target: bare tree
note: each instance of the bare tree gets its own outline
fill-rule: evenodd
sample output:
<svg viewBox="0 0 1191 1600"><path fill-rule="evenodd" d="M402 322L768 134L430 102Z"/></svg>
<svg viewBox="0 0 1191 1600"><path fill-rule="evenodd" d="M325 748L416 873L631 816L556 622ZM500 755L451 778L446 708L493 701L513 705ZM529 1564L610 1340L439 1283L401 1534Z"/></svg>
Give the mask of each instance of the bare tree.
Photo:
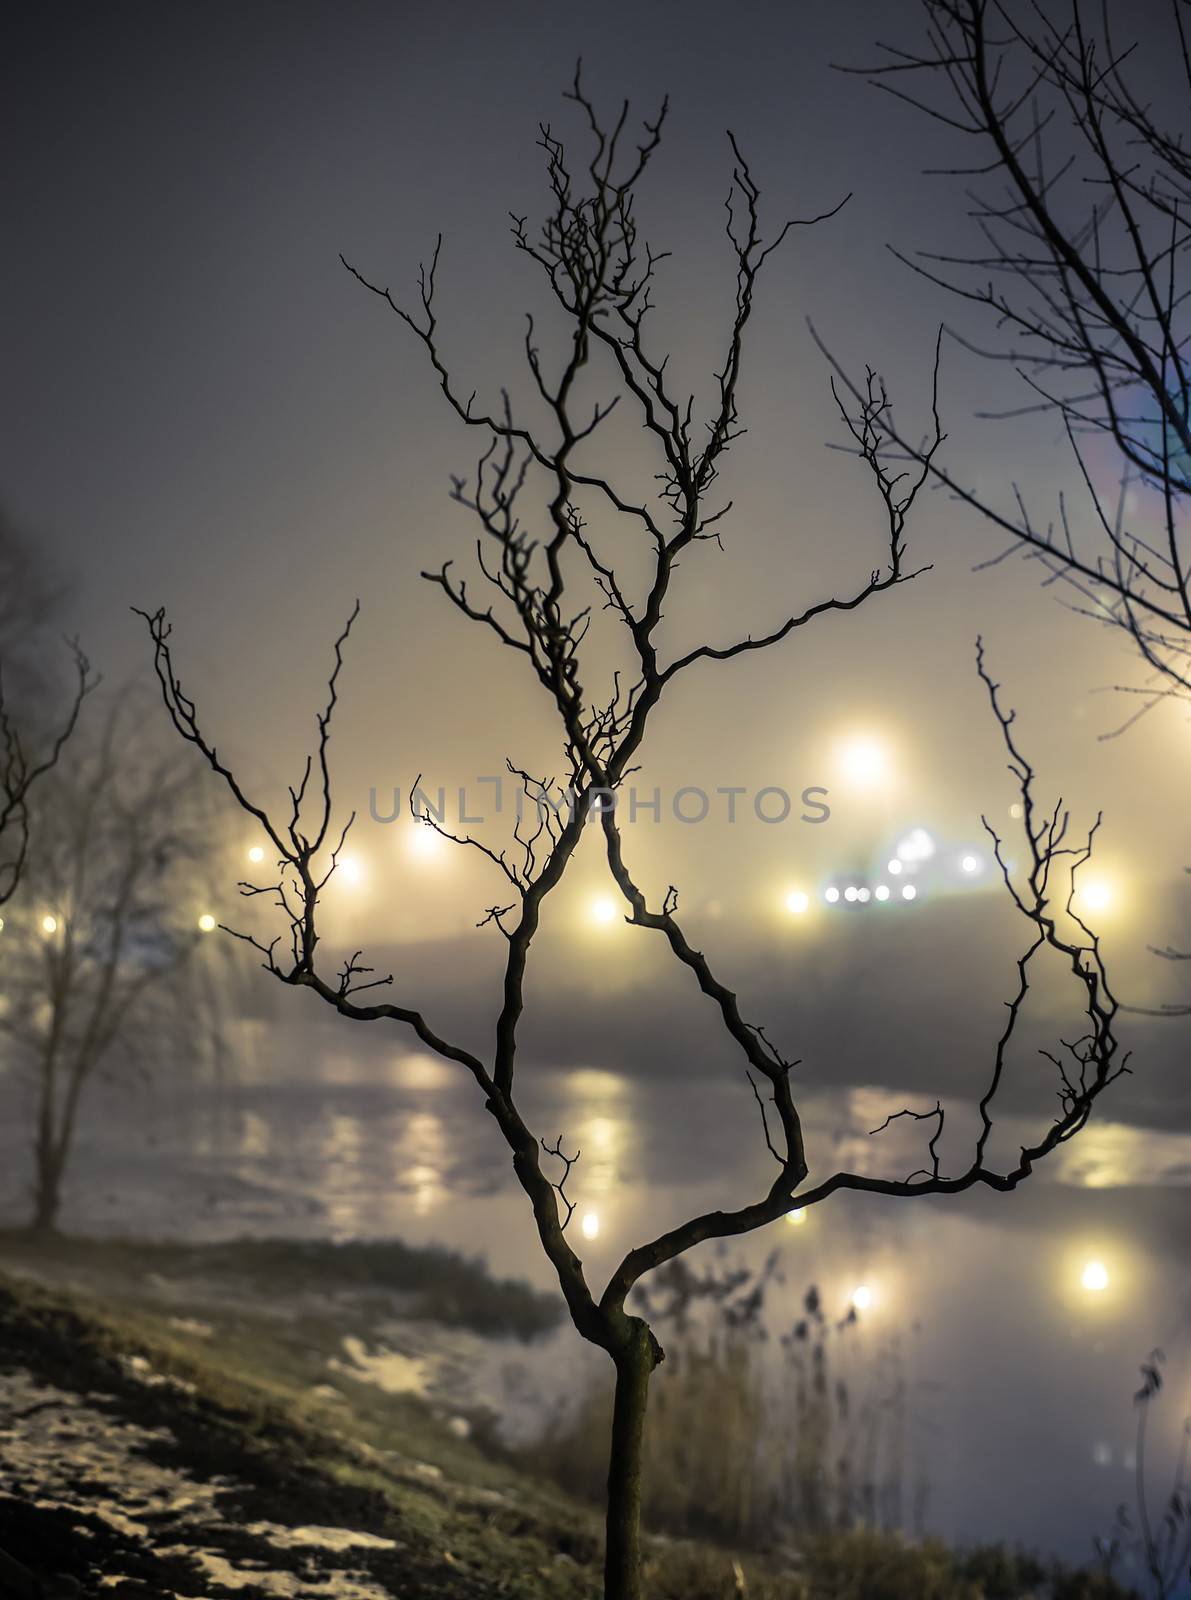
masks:
<svg viewBox="0 0 1191 1600"><path fill-rule="evenodd" d="M647 1321L625 1304L639 1280L704 1241L742 1235L845 1189L902 1197L954 1194L979 1185L1009 1191L1086 1123L1098 1096L1125 1068L1115 1031L1116 1009L1096 938L1071 912L1070 885L1092 846L1070 843L1067 813L1037 808L1031 769L1014 742L1013 722L981 660L980 667L1022 796L1026 856L1016 875L993 841L1028 938L983 1097L976 1145L955 1172L943 1166L943 1105L930 1114L927 1165L904 1179L841 1171L813 1177L791 1078L796 1062L742 1015L736 996L682 929L675 887L652 905L635 877L614 800L641 756L652 713L673 681L702 666L771 647L828 614L850 611L916 576L906 565L905 523L927 474L890 474L876 449L889 400L874 374L854 412L840 407L875 488L884 527L883 559L849 593L800 603L761 632L733 640L692 642L664 656L657 636L664 608L676 626L679 563L723 536L731 506L713 495L725 453L742 434L737 405L745 339L760 269L796 223L763 235L757 185L735 141L726 231L736 270L735 295L708 409L676 388L650 337L649 308L660 255L639 237L633 195L662 138L665 105L634 146L626 139L627 107L608 132L577 76L569 97L586 123L591 151L576 168L549 125L540 130L551 199L540 232L513 218L513 245L539 267L571 335L557 361L544 356L529 319L524 344L532 405L546 413L545 426L518 415L507 392L496 408L480 407L448 367L440 341L434 282L442 240L421 274L416 312L351 268L421 342L451 410L486 440L474 478L455 480L453 497L477 521L480 597L449 561L425 575L457 609L526 663L559 724L571 804L563 804L559 787L510 761L526 802L506 849L452 834L484 854L504 892L480 920L506 942L505 964L491 1050L482 1055L447 1037L415 1003L383 997L395 978L374 973L357 950L335 974L324 970L320 952L319 905L353 819L336 813L329 757L344 651L358 607L339 636L314 748L280 812L255 799L219 753L179 675L165 612L145 613L167 713L270 841L277 876L241 889L276 910L282 930L272 937L239 931L281 983L308 991L354 1022L395 1024L471 1076L503 1139L578 1333L610 1355L616 1374L608 1485L605 1593L612 1600L639 1597L642 1446L649 1380L663 1352ZM593 1287L566 1231L573 1209L564 1189L575 1161L562 1138L548 1144L527 1123L516 1098L518 1042L530 952L548 896L559 886L588 827L596 829L630 926L660 935L739 1051L776 1171L757 1199L736 1209L708 1211L629 1250L602 1290ZM993 1112L1036 958L1049 950L1069 970L1086 1021L1078 1039L1054 1050L1061 1109L1052 1124L1005 1168L993 1164ZM591 446L618 401L631 411L657 456L657 492L640 496L622 470L592 465ZM628 665L612 673L607 696L588 688L597 664L586 636L594 605L609 613ZM584 507L615 522L649 575L639 586L588 523ZM582 386L597 358L614 397L583 397ZM522 509L536 487L545 510L540 538L527 528Z"/></svg>
<svg viewBox="0 0 1191 1600"><path fill-rule="evenodd" d="M35 785L56 766L67 742L75 731L83 701L94 684L88 661L75 641L70 644L74 665L75 683L67 714L52 737L39 754L31 755L26 748L26 740L11 713L6 700L0 663L0 906L6 905L16 891L27 860L31 828L30 811L31 795Z"/></svg>
<svg viewBox="0 0 1191 1600"><path fill-rule="evenodd" d="M15 658L23 668L22 676L34 677L33 663L38 654L43 631L53 623L66 591L64 585L55 579L46 560L6 507L0 504L0 655L7 659Z"/></svg>
<svg viewBox="0 0 1191 1600"><path fill-rule="evenodd" d="M1055 23L1040 6L1023 7L1026 23L1002 0L923 0L928 40L919 52L884 46L888 61L865 71L872 81L975 143L974 163L941 171L986 182L967 196L982 248L968 256L924 250L901 260L966 303L988 312L1003 343L977 346L962 329L950 331L961 344L1017 369L1030 392L1022 411L1055 412L1063 423L1089 499L1092 538L1081 537L1071 507L1060 498L1057 518L1038 519L1015 484L1011 511L973 493L933 461L931 474L1013 539L1005 555L1022 550L1074 586L1093 618L1126 630L1149 672L1148 704L1191 695L1191 556L1183 523L1191 490L1191 394L1186 269L1191 243L1191 151L1136 94L1127 74L1135 48L1116 48L1105 3L1099 30L1089 28L1078 0ZM1087 437L1111 438L1121 464L1119 496L1107 503L1084 458ZM1133 526L1125 494L1131 482L1152 489L1162 529L1156 537ZM1184 18L1191 18L1189 0L1170 0L1170 56L1180 62L1191 91L1191 68ZM901 85L926 79L925 99Z"/></svg>
<svg viewBox="0 0 1191 1600"><path fill-rule="evenodd" d="M923 250L900 260L989 318L1000 342L980 342L962 327L948 330L958 344L1015 369L1029 391L1023 404L999 416L1050 412L1061 420L1084 493L1083 509L1063 495L1041 515L1014 481L1003 505L966 485L884 417L887 444L911 461L927 464L932 477L1012 541L985 568L1020 553L1042 565L1045 583L1059 583L1076 611L1126 635L1145 672L1142 683L1115 686L1141 703L1110 736L1170 699L1191 704L1191 556L1186 519L1191 497L1191 388L1188 259L1191 248L1191 149L1133 81L1142 71L1135 44L1117 47L1108 0L1095 9L1071 0L1057 22L1045 9L990 0L923 0L927 39L914 51L884 45L885 62L862 70L879 88L907 101L974 147L972 162L938 171L975 182L965 195L981 244L969 255ZM1191 92L1190 0L1169 0L1166 54ZM1085 448L1094 439L1110 440L1118 467L1110 487L1098 481ZM1191 961L1191 954L1166 945L1152 952L1169 961ZM1166 1005L1161 1013L1187 1015L1191 1005Z"/></svg>
<svg viewBox="0 0 1191 1600"><path fill-rule="evenodd" d="M215 925L207 913L202 859L209 846L206 816L196 809L189 764L150 748L136 733L135 697L115 701L95 738L76 741L64 762L45 779L41 792L38 832L28 856L21 915L14 915L4 933L5 989L0 1035L16 1068L31 1077L35 1091L33 1227L40 1232L55 1228L85 1091L100 1071L148 1058L159 1063L180 1033L190 1037L194 1020L182 974L201 934L200 917Z"/></svg>
<svg viewBox="0 0 1191 1600"><path fill-rule="evenodd" d="M17 889L29 847L31 794L38 781L55 766L76 725L83 701L94 683L88 662L76 641L68 641L75 681L66 713L52 732L42 732L43 715L18 724L9 701L10 678L20 678L26 697L33 699L34 675L29 669L29 656L42 654L32 639L52 613L57 594L29 547L0 507L0 908L10 900ZM29 723L37 721L37 734L29 733Z"/></svg>
<svg viewBox="0 0 1191 1600"><path fill-rule="evenodd" d="M1148 1479L1153 1465L1148 1458L1150 1412L1164 1386L1162 1369L1166 1358L1162 1349L1153 1349L1139 1368L1143 1382L1134 1395L1136 1422L1134 1454L1133 1511L1124 1502L1118 1507L1113 1535L1098 1541L1107 1575L1123 1556L1142 1572L1153 1600L1174 1600L1191 1570L1191 1416L1184 1418L1171 1483L1155 1508Z"/></svg>

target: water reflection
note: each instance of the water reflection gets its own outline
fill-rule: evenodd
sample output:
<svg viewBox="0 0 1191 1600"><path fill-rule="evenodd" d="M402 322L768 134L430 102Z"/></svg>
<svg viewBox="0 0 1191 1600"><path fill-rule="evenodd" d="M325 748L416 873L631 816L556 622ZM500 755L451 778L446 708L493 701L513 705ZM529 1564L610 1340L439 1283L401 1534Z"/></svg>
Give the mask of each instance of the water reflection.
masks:
<svg viewBox="0 0 1191 1600"><path fill-rule="evenodd" d="M922 1368L939 1385L948 1440L983 1440L979 1457L940 1445L933 1527L971 1539L1006 1534L1042 1545L1087 1538L1121 1468L1138 1354L1177 1335L1186 1264L1185 1228L1178 1223L1191 1163L1191 1138L1095 1121L1030 1184L1011 1197L978 1194L961 1203L899 1202L845 1195L731 1247L730 1259L758 1264L776 1250L788 1327L809 1284L817 1284L833 1319L856 1307L862 1352L918 1326ZM70 1177L63 1225L73 1230L206 1238L236 1235L397 1236L486 1256L495 1272L553 1286L509 1157L470 1077L424 1054L394 1052L386 1045L352 1054L279 1029L238 1078L199 1086L176 1081L151 1094L98 1086ZM572 1236L596 1289L623 1252L700 1210L754 1199L773 1173L746 1080L732 1072L686 1085L582 1069L525 1073L519 1099L532 1126L584 1152L568 1189L577 1203ZM884 1089L855 1087L804 1092L805 1126L818 1174L840 1165L901 1175L921 1165L922 1128L903 1120L876 1139L869 1132L907 1099ZM1 1078L0 1175L0 1219L22 1219L29 1175L28 1109ZM1127 1181L1169 1197L1173 1222L1156 1227L1137 1190L1110 1192ZM573 1388L577 1346L569 1332L558 1337L558 1385ZM961 1105L954 1116L956 1163L970 1150ZM1099 1439L1112 1442L1112 1468L1097 1467L1091 1451ZM1009 1116L1004 1135L1011 1141L1039 1125ZM1046 1463L1024 1491L1015 1462ZM1090 1262L1104 1268L1105 1287L1083 1286ZM716 1255L711 1245L691 1259L696 1268Z"/></svg>
<svg viewBox="0 0 1191 1600"><path fill-rule="evenodd" d="M1091 1188L1111 1188L1131 1184L1168 1183L1186 1183L1191 1176L1191 1135L1139 1128L1108 1121L1093 1121L1076 1139L1065 1145L1056 1154L1059 1181Z"/></svg>

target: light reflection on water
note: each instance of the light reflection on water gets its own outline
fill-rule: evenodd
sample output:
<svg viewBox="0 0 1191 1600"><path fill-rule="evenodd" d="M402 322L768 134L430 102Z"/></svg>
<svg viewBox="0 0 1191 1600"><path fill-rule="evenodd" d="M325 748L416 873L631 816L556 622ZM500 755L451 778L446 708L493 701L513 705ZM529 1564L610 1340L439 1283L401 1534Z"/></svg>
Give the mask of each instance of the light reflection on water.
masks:
<svg viewBox="0 0 1191 1600"><path fill-rule="evenodd" d="M1014 1196L979 1195L967 1203L890 1202L847 1196L732 1248L731 1259L757 1263L777 1248L786 1283L777 1299L789 1318L808 1284L818 1284L832 1313L841 1315L858 1283L873 1289L865 1334L874 1344L915 1327L921 1365L942 1394L933 1525L969 1538L1004 1535L1081 1556L1128 1489L1123 1481L1136 1362L1155 1344L1177 1345L1188 1265L1186 1229L1164 1222L1172 1201L1185 1221L1186 1189L1167 1188L1161 1204L1111 1192L1119 1183L1185 1185L1191 1177L1191 1139L1095 1121L1037 1180ZM216 1088L159 1083L147 1093L100 1088L81 1133L63 1221L67 1229L200 1238L255 1235L402 1237L414 1243L438 1241L487 1258L494 1271L551 1286L508 1155L470 1077L425 1054L301 1054L278 1039L274 1064L258 1049L254 1069ZM772 1178L754 1101L743 1080L633 1081L602 1069L526 1075L520 1098L531 1127L583 1153L567 1187L577 1206L574 1241L596 1290L626 1249L699 1210L753 1199ZM876 1138L869 1132L906 1101L883 1090L855 1087L803 1096L809 1145L821 1166L905 1174L922 1164L923 1127L904 1119ZM27 1204L27 1106L0 1080L0 1217L15 1222ZM542 1395L573 1388L575 1340L566 1332L551 1342L553 1366L533 1382ZM1111 1263L1111 1287L1098 1297L1080 1291L1080 1272L1091 1257ZM955 1167L970 1149L970 1109L949 1119ZM1028 1126L1010 1117L1002 1130L1010 1150ZM596 1237L583 1238L582 1219L599 1217Z"/></svg>

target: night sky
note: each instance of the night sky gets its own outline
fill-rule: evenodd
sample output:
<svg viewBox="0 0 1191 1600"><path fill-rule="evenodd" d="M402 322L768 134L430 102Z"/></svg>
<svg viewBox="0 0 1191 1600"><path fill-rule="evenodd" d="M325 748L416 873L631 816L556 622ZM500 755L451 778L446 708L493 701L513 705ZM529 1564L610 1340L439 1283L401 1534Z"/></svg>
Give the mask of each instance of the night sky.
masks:
<svg viewBox="0 0 1191 1600"><path fill-rule="evenodd" d="M871 62L877 38L913 42L921 21L913 3L561 5L258 4L30 7L8 22L3 72L5 263L0 499L69 585L68 619L111 684L147 669L147 637L128 607L169 608L184 677L219 745L271 800L300 769L337 632L357 595L364 604L345 670L335 769L342 807L363 814L352 842L364 879L328 902L328 943L366 949L471 1043L486 1042L501 948L492 930L473 931L492 894L477 861L412 862L403 829L368 821L369 789L471 785L511 756L536 769L559 761L550 712L522 669L416 575L473 545L469 519L448 500L449 475L473 470L478 444L452 418L415 339L340 266L339 253L406 299L441 229L440 311L445 349L465 392L524 394L523 311L546 312L543 285L509 241L508 212L538 214L545 195L537 121L578 142L582 129L560 96L579 56L596 100L650 114L670 94L667 136L638 199L644 234L673 255L660 272L656 337L673 351L673 370L705 396L731 312L732 261L722 236L731 127L753 166L770 226L850 200L835 219L793 234L762 275L742 386L743 437L729 455L722 488L736 501L723 541L692 553L663 628L667 651L766 629L817 598L857 586L883 558L883 513L863 468L839 450L842 429L807 318L849 371L878 368L907 427L926 426L937 325L979 326L889 253L969 242L961 184L921 172L956 155L945 131L830 65ZM1160 708L1121 738L1105 738L1135 707L1110 691L1141 679L1123 640L1077 616L1019 559L976 573L1000 537L941 494L925 494L909 526L910 564L933 570L849 616L826 618L771 652L688 674L656 719L641 786L828 787L834 815L826 825L641 824L630 836L651 894L676 883L693 931L755 1014L798 1055L815 1094L862 1089L965 1097L985 1073L1019 933L988 872L964 884L947 865L985 845L979 814L1008 830L1015 793L973 663L981 633L1048 795L1063 794L1082 827L1104 810L1097 871L1113 892L1101 926L1119 990L1139 1006L1179 999L1183 970L1154 961L1146 945L1191 944L1191 728L1186 707ZM686 1086L735 1069L681 980L635 930L595 926L589 909L609 885L593 839L551 910L529 993L526 1063L594 1067ZM1137 1066L1097 1113L1126 1132L1065 1172L1073 1209L1084 1183L1113 1191L1120 1216L1184 1239L1191 1152L1188 1023L1134 1018L1124 1030ZM1078 478L1055 419L988 422L973 415L1013 401L1015 379L944 341L940 397L949 467L1005 505L1014 480L1045 518ZM827 910L821 892L839 874L872 875L915 825L940 841L932 892L884 916ZM857 737L878 742L889 764L877 790L849 787L840 754ZM1049 1084L1027 1074L1006 1093L1012 1115L1048 1117ZM653 466L631 428L608 437L646 484ZM263 1016L290 1015L262 978L251 1003ZM801 889L812 910L792 920L784 900Z"/></svg>

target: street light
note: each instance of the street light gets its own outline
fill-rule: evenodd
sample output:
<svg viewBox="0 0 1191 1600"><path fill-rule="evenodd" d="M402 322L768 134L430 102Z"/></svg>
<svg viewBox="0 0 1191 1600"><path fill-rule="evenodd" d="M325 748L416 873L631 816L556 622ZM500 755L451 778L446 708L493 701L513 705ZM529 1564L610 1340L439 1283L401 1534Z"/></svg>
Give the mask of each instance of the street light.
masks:
<svg viewBox="0 0 1191 1600"><path fill-rule="evenodd" d="M1094 1259L1089 1261L1085 1264L1081 1277L1081 1285L1087 1291L1094 1293L1102 1292L1108 1288L1110 1280L1108 1270L1102 1261Z"/></svg>
<svg viewBox="0 0 1191 1600"><path fill-rule="evenodd" d="M910 863L928 860L935 852L935 843L931 835L925 828L915 827L898 844L896 854L904 862Z"/></svg>
<svg viewBox="0 0 1191 1600"><path fill-rule="evenodd" d="M441 855L445 842L441 834L428 822L418 821L412 823L406 830L406 847L409 853L417 859L424 861L430 861L436 859Z"/></svg>
<svg viewBox="0 0 1191 1600"><path fill-rule="evenodd" d="M861 738L850 741L841 748L839 760L843 774L850 784L858 788L872 788L888 776L888 758L885 749L879 742L870 738Z"/></svg>
<svg viewBox="0 0 1191 1600"><path fill-rule="evenodd" d="M1099 880L1081 886L1079 897L1083 905L1089 910L1095 912L1107 909L1114 898L1112 889L1105 881Z"/></svg>
<svg viewBox="0 0 1191 1600"><path fill-rule="evenodd" d="M355 857L346 857L338 862L337 869L342 876L344 882L352 886L357 885L362 881L364 874L362 864Z"/></svg>

